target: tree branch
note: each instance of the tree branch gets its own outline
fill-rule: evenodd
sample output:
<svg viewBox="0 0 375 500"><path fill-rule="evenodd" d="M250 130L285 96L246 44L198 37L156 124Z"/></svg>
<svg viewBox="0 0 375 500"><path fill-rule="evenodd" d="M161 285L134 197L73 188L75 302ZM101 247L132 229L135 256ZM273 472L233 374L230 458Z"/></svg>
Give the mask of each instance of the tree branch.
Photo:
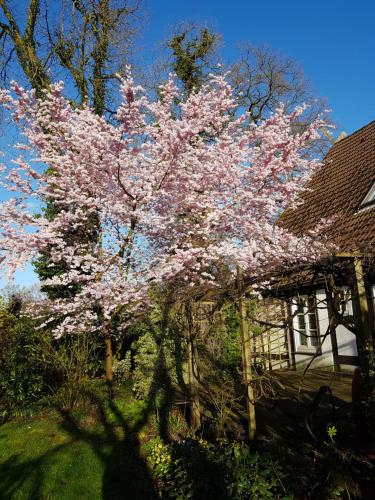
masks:
<svg viewBox="0 0 375 500"><path fill-rule="evenodd" d="M40 8L40 0L30 0L26 27L25 31L24 38L25 43L31 45L29 46L35 47L35 42L34 35L35 27Z"/></svg>

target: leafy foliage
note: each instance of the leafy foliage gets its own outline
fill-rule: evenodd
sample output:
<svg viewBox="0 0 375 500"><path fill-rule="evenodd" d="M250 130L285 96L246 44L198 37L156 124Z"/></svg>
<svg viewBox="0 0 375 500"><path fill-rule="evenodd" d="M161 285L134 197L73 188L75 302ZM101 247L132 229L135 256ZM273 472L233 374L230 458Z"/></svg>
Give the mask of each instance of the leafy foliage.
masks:
<svg viewBox="0 0 375 500"><path fill-rule="evenodd" d="M232 304L224 310L224 320L225 330L226 334L224 340L225 346L225 350L223 356L223 361L226 366L232 370L236 369L240 366L241 360L241 355L240 344L239 339L240 335L239 316L234 305Z"/></svg>
<svg viewBox="0 0 375 500"><path fill-rule="evenodd" d="M136 396L140 399L146 399L150 391L151 386L154 373L157 356L157 345L151 333L146 333L133 345L136 353L134 357L135 368L133 374L133 389Z"/></svg>
<svg viewBox="0 0 375 500"><path fill-rule="evenodd" d="M124 358L120 360L115 360L113 364L113 373L115 381L119 383L123 382L129 379L131 375L131 352L127 351Z"/></svg>
<svg viewBox="0 0 375 500"><path fill-rule="evenodd" d="M148 326L144 325L145 329L143 334L131 345L134 352L134 369L132 374L133 388L136 397L140 399L147 399L151 392L157 392L157 388L161 388L166 389L172 383L177 383L178 378L177 374L178 366L178 361L180 353L176 351L176 338L170 329L166 330L161 328L157 318L151 314Z"/></svg>
<svg viewBox="0 0 375 500"><path fill-rule="evenodd" d="M287 493L284 482L286 477L280 464L269 456L251 452L248 446L235 442L224 440L211 444L204 440L193 438L169 445L164 445L157 441L151 448L148 457L149 462L153 469L154 474L162 483L162 498L188 498L201 499L205 498L232 499L284 499L291 498Z"/></svg>
<svg viewBox="0 0 375 500"><path fill-rule="evenodd" d="M36 329L36 321L26 317L18 317L3 305L0 309L0 404L9 411L26 405L37 400L42 396L49 393L52 388L54 381L53 373L54 369L46 347L50 340L49 336Z"/></svg>
<svg viewBox="0 0 375 500"><path fill-rule="evenodd" d="M203 69L206 65L209 57L215 45L217 35L204 28L195 36L189 36L189 30L185 29L180 33L176 33L172 38L168 44L172 51L174 59L172 65L177 76L182 82L187 92L190 93L195 89L196 90L203 84Z"/></svg>

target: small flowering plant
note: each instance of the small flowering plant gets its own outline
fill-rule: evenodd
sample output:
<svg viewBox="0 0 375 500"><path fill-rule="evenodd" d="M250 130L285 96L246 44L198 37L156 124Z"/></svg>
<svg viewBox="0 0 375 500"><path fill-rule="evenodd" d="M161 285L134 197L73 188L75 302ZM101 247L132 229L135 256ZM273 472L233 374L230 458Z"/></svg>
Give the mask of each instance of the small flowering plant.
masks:
<svg viewBox="0 0 375 500"><path fill-rule="evenodd" d="M148 460L150 464L154 470L157 475L166 475L168 472L171 464L172 458L170 451L171 451L168 445L163 444L159 442L152 445L148 456Z"/></svg>

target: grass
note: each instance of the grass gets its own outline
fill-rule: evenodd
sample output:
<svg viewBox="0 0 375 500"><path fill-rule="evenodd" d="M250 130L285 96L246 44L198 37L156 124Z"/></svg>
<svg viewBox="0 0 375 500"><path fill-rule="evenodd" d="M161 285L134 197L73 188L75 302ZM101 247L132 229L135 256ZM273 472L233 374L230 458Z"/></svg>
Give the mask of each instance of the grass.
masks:
<svg viewBox="0 0 375 500"><path fill-rule="evenodd" d="M163 437L163 417L160 413L157 423L153 415L153 408L142 402L134 400L129 386L117 389L114 399L110 400L103 384L94 383L87 388L79 411L67 411L57 404L53 410L32 416L15 418L0 427L0 500L17 499L63 499L113 500L118 499L140 500L156 498L154 483L144 459L144 452L157 436ZM282 458L297 480L300 475L310 486L319 484L325 492L326 483L336 484L350 492L353 498L360 484L363 491L373 491L373 467L363 462L347 395L350 391L350 379L343 377L332 380L331 374L316 373L306 378L302 394L298 393L298 374L279 374L285 388L278 400L262 400L257 403L258 437L255 445L259 452L271 452L273 456ZM319 387L328 383L332 388L337 409L334 417L330 399L325 396L313 411L313 403ZM181 429L181 423L169 418L168 425L169 434L176 435ZM333 423L338 431L334 444L330 443L327 433L327 424ZM294 487L299 492L305 483L299 479ZM374 498L370 494L361 498ZM302 498L302 493L295 498Z"/></svg>
<svg viewBox="0 0 375 500"><path fill-rule="evenodd" d="M94 394L90 394L91 413L86 411L84 415L59 409L33 417L15 419L0 427L0 498L20 500L27 499L118 499L151 499L155 496L153 484L140 450L139 433L144 426L145 422L142 404L131 400L128 393L122 392L112 403L99 398Z"/></svg>
<svg viewBox="0 0 375 500"><path fill-rule="evenodd" d="M105 466L103 462L88 443L78 439L72 439L71 435L62 429L59 420L55 415L41 418L36 418L27 422L13 421L3 426L0 430L0 494L2 498L24 499L29 498L59 498L63 499L84 498L101 498L101 479Z"/></svg>

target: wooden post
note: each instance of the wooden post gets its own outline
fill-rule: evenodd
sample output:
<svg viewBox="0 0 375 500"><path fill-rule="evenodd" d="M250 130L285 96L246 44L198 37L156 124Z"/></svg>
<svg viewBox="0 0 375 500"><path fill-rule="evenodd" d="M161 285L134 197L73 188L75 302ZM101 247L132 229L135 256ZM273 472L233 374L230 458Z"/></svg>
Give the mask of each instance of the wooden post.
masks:
<svg viewBox="0 0 375 500"><path fill-rule="evenodd" d="M272 346L271 337L269 332L267 332L267 340L268 358L268 367L269 371L272 371L273 367L272 360Z"/></svg>
<svg viewBox="0 0 375 500"><path fill-rule="evenodd" d="M355 256L352 261L352 272L353 284L352 291L353 293L352 300L357 332L357 343L361 367L362 367L366 374L368 374L374 349L372 331L372 326L370 322L368 300L367 300L362 261L359 256Z"/></svg>
<svg viewBox="0 0 375 500"><path fill-rule="evenodd" d="M188 380L190 403L190 426L194 431L199 428L201 421L201 413L199 393L198 368L196 358L194 344L194 302L190 299L185 307L185 313L187 325L187 348Z"/></svg>
<svg viewBox="0 0 375 500"><path fill-rule="evenodd" d="M337 339L336 329L335 328L331 330L331 335L330 333L331 339L332 353L334 366L333 364L333 371L335 372L339 372L342 370L341 369L339 361L339 357Z"/></svg>
<svg viewBox="0 0 375 500"><path fill-rule="evenodd" d="M281 335L277 334L277 341L278 351L279 359L278 357L279 363L279 369L282 369L282 360L281 347L280 336Z"/></svg>
<svg viewBox="0 0 375 500"><path fill-rule="evenodd" d="M241 338L242 348L242 358L243 380L246 392L246 400L248 424L248 436L250 441L253 441L256 431L256 420L254 394L252 383L251 358L251 351L250 344L251 340L248 326L248 322L246 318L246 307L244 299L243 280L243 276L242 271L238 265L237 267L237 277L238 299Z"/></svg>
<svg viewBox="0 0 375 500"><path fill-rule="evenodd" d="M333 365L333 371L338 372L341 370L339 358L336 329L336 319L332 309L331 301L335 302L336 300L335 294L332 300L331 290L327 289L326 291L327 303L327 307L329 323L329 328L331 331L330 336L332 349ZM330 274L329 281L334 284L333 276ZM331 289L334 289L333 285Z"/></svg>
<svg viewBox="0 0 375 500"><path fill-rule="evenodd" d="M285 312L285 316L286 326L285 328L287 344L288 356L288 369L296 370L295 356L294 351L295 351L294 344L294 337L293 320L290 299L287 299L286 303Z"/></svg>

